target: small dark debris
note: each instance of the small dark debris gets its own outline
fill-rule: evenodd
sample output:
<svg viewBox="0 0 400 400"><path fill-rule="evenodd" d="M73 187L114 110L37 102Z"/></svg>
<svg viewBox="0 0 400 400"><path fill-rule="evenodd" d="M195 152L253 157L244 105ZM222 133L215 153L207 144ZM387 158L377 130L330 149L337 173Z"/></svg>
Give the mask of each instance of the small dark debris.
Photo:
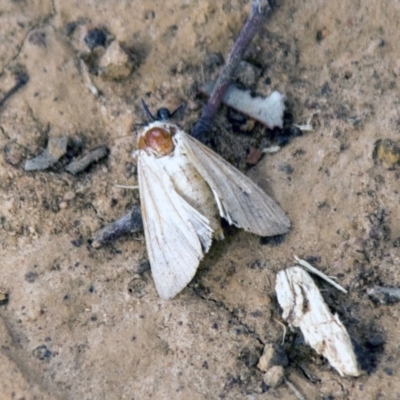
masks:
<svg viewBox="0 0 400 400"><path fill-rule="evenodd" d="M98 245L102 243L108 243L114 241L118 237L128 233L137 232L143 230L143 220L142 222L140 207L136 206L132 211L125 215L121 218L109 224L105 227L95 233L94 238L93 244Z"/></svg>
<svg viewBox="0 0 400 400"><path fill-rule="evenodd" d="M284 127L288 127L292 125L294 120L294 117L292 112L288 110L285 110L283 116L283 125Z"/></svg>
<svg viewBox="0 0 400 400"><path fill-rule="evenodd" d="M133 297L138 299L142 297L146 294L146 290L148 286L148 284L147 280L144 275L137 275L129 282L128 287L128 293Z"/></svg>
<svg viewBox="0 0 400 400"><path fill-rule="evenodd" d="M0 306L3 306L8 304L9 300L9 293L5 292L0 292Z"/></svg>
<svg viewBox="0 0 400 400"><path fill-rule="evenodd" d="M68 172L74 175L76 175L84 171L92 164L104 158L108 155L109 151L106 146L99 146L77 160L71 162L65 169Z"/></svg>
<svg viewBox="0 0 400 400"><path fill-rule="evenodd" d="M6 92L0 100L0 109L6 102L6 101L20 89L27 84L29 80L29 76L25 71L21 70L15 75L15 83L13 87Z"/></svg>
<svg viewBox="0 0 400 400"><path fill-rule="evenodd" d="M384 370L383 371L389 376L393 376L394 374L393 369L391 368L386 367L382 369Z"/></svg>
<svg viewBox="0 0 400 400"><path fill-rule="evenodd" d="M323 40L327 37L329 36L330 32L327 28L323 28L323 29L318 30L316 34L316 40L317 42L321 42Z"/></svg>
<svg viewBox="0 0 400 400"><path fill-rule="evenodd" d="M57 137L49 139L47 147L40 155L32 159L26 161L24 167L25 171L44 170L54 165L66 154L68 141L68 137Z"/></svg>
<svg viewBox="0 0 400 400"><path fill-rule="evenodd" d="M25 280L29 283L33 283L37 279L38 275L37 273L30 271L25 274Z"/></svg>
<svg viewBox="0 0 400 400"><path fill-rule="evenodd" d="M233 126L233 128L238 128L242 125L245 124L248 118L248 117L241 113L231 108L228 109L227 117L230 122Z"/></svg>
<svg viewBox="0 0 400 400"><path fill-rule="evenodd" d="M52 356L52 352L48 349L46 345L43 345L39 346L35 349L34 349L32 353L34 357L35 357L42 361L44 360L48 360Z"/></svg>
<svg viewBox="0 0 400 400"><path fill-rule="evenodd" d="M257 367L262 371L266 371L273 366L278 366L287 367L289 363L289 360L287 355L283 348L279 345L274 343L267 343L264 347L262 355L259 358Z"/></svg>
<svg viewBox="0 0 400 400"><path fill-rule="evenodd" d="M95 289L93 285L90 285L88 289L89 293L94 293L95 291Z"/></svg>
<svg viewBox="0 0 400 400"><path fill-rule="evenodd" d="M390 169L400 164L400 148L399 144L389 139L381 139L376 142L374 147L373 154L372 154L375 164L383 164Z"/></svg>
<svg viewBox="0 0 400 400"><path fill-rule="evenodd" d="M242 84L247 88L252 87L260 76L261 74L261 70L257 67L250 63L242 60L239 64L236 71L235 72L235 78L237 82Z"/></svg>
<svg viewBox="0 0 400 400"><path fill-rule="evenodd" d="M29 34L28 41L32 44L39 47L46 48L46 34L44 31L40 30L34 30Z"/></svg>
<svg viewBox="0 0 400 400"><path fill-rule="evenodd" d="M277 127L271 130L268 130L266 135L269 139L273 141L278 145L282 147L286 145L290 142L290 140L294 138L302 135L302 131L299 128L292 125L288 126L286 126L286 122L284 120L284 128L282 129Z"/></svg>
<svg viewBox="0 0 400 400"><path fill-rule="evenodd" d="M400 288L396 288L386 287L375 286L374 288L366 290L370 298L374 303L379 304L391 304L396 303L400 301Z"/></svg>
<svg viewBox="0 0 400 400"><path fill-rule="evenodd" d="M11 143L6 144L3 149L4 158L5 162L11 165L16 166L21 163L25 156L26 151L23 147L14 142L9 142Z"/></svg>
<svg viewBox="0 0 400 400"><path fill-rule="evenodd" d="M205 68L207 68L209 73L210 72L214 72L215 69L223 65L224 63L224 59L221 53L217 52L219 53L212 53L206 56L205 63L204 61Z"/></svg>
<svg viewBox="0 0 400 400"><path fill-rule="evenodd" d="M207 370L209 369L209 366L207 361L204 361L202 365L202 369L203 368Z"/></svg>
<svg viewBox="0 0 400 400"><path fill-rule="evenodd" d="M262 263L261 260L257 260L253 262L250 266L251 269L262 268L265 266L265 263Z"/></svg>
<svg viewBox="0 0 400 400"><path fill-rule="evenodd" d="M105 31L101 29L97 28L90 30L84 38L84 43L88 46L90 50L94 50L97 47L104 47L106 43L107 35Z"/></svg>
<svg viewBox="0 0 400 400"><path fill-rule="evenodd" d="M71 244L75 247L79 248L84 242L83 238L81 237L77 238L79 239L75 239L71 241Z"/></svg>
<svg viewBox="0 0 400 400"><path fill-rule="evenodd" d="M251 349L246 347L240 352L239 359L249 368L254 367L257 363L260 357L260 350L258 349Z"/></svg>
<svg viewBox="0 0 400 400"><path fill-rule="evenodd" d="M368 372L366 373L371 373L375 371L377 367L379 355L381 352L381 348L372 348L368 349L368 348L363 346L352 338L352 343L355 354L359 365L362 370Z"/></svg>
<svg viewBox="0 0 400 400"><path fill-rule="evenodd" d="M281 146L283 146L287 144L290 140L297 137L302 136L302 132L298 127L292 126L288 126L290 127L284 127L283 131L282 131L281 135L278 136L277 140L277 144Z"/></svg>
<svg viewBox="0 0 400 400"><path fill-rule="evenodd" d="M153 11L149 11L145 13L144 18L146 20L153 20L155 17L155 12Z"/></svg>
<svg viewBox="0 0 400 400"><path fill-rule="evenodd" d="M288 175L290 175L294 172L294 168L289 164L288 163L284 163L280 165L278 169Z"/></svg>
<svg viewBox="0 0 400 400"><path fill-rule="evenodd" d="M139 265L137 271L138 274L141 274L151 269L150 268L150 263L148 259L143 259L139 261Z"/></svg>
<svg viewBox="0 0 400 400"><path fill-rule="evenodd" d="M249 151L246 160L246 164L251 165L256 165L259 161L262 156L262 151L256 148L251 146L249 149Z"/></svg>
<svg viewBox="0 0 400 400"><path fill-rule="evenodd" d="M255 318L259 318L263 316L263 313L261 311L257 310L255 311L250 313L251 316Z"/></svg>
<svg viewBox="0 0 400 400"><path fill-rule="evenodd" d="M325 82L322 87L321 90L321 94L325 96L327 96L331 94L332 92L332 90L328 82Z"/></svg>
<svg viewBox="0 0 400 400"><path fill-rule="evenodd" d="M321 258L320 256L310 255L311 256L306 256L305 255L304 260L313 265L315 264L319 264L321 262Z"/></svg>
<svg viewBox="0 0 400 400"><path fill-rule="evenodd" d="M260 244L263 245L277 246L284 242L285 238L285 234L280 235L263 237L260 238Z"/></svg>
<svg viewBox="0 0 400 400"><path fill-rule="evenodd" d="M311 372L306 365L302 364L298 364L300 369L304 375L311 383L316 384L321 381L318 377Z"/></svg>
<svg viewBox="0 0 400 400"><path fill-rule="evenodd" d="M73 34L76 29L78 25L79 24L75 21L72 21L65 24L64 29L65 34L69 37Z"/></svg>
<svg viewBox="0 0 400 400"><path fill-rule="evenodd" d="M369 337L368 335L367 344L369 348L381 348L384 346L385 342L384 336L379 333L372 333Z"/></svg>
<svg viewBox="0 0 400 400"><path fill-rule="evenodd" d="M400 247L400 237L399 237L393 241L393 246L396 247Z"/></svg>

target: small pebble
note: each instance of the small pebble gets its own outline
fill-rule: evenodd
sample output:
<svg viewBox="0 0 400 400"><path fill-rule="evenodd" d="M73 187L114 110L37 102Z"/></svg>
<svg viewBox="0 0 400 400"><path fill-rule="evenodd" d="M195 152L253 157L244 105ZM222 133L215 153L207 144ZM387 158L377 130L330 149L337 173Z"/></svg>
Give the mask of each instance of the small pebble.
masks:
<svg viewBox="0 0 400 400"><path fill-rule="evenodd" d="M379 304L392 304L400 301L400 288L386 287L375 286L374 288L367 289L367 293L371 299L372 300L376 303Z"/></svg>
<svg viewBox="0 0 400 400"><path fill-rule="evenodd" d="M100 46L104 47L106 42L107 36L103 29L96 28L89 30L89 31L84 38L84 39L85 44L89 47L90 50L96 49L95 48Z"/></svg>
<svg viewBox="0 0 400 400"><path fill-rule="evenodd" d="M256 148L252 147L250 147L249 150L249 152L246 159L246 164L251 165L256 165L259 161L263 153L262 151Z"/></svg>
<svg viewBox="0 0 400 400"><path fill-rule="evenodd" d="M257 366L258 369L265 372L273 366L281 366L286 367L289 362L286 354L283 349L279 346L275 344L266 344L262 355L259 359Z"/></svg>
<svg viewBox="0 0 400 400"><path fill-rule="evenodd" d="M3 291L0 291L0 306L4 306L4 305L8 304L9 300L9 293L5 291L1 290Z"/></svg>
<svg viewBox="0 0 400 400"><path fill-rule="evenodd" d="M122 47L118 41L113 41L107 49L105 53L101 58L99 63L100 71L100 75L108 79L116 80L120 80L128 77L131 73L134 67L134 63L131 57Z"/></svg>
<svg viewBox="0 0 400 400"><path fill-rule="evenodd" d="M31 32L28 37L28 42L34 45L39 47L46 48L47 45L46 40L46 33L43 31L39 29L36 29Z"/></svg>
<svg viewBox="0 0 400 400"><path fill-rule="evenodd" d="M65 201L69 201L73 200L76 196L76 195L73 191L69 191L64 194L63 199Z"/></svg>
<svg viewBox="0 0 400 400"><path fill-rule="evenodd" d="M270 387L275 388L279 386L283 382L284 378L284 369L282 366L276 365L278 366L272 366L263 376L263 380L266 385Z"/></svg>
<svg viewBox="0 0 400 400"><path fill-rule="evenodd" d="M376 163L381 163L385 165L389 169L394 167L400 163L400 146L395 142L389 139L381 139L376 142L373 152L373 158Z"/></svg>
<svg viewBox="0 0 400 400"><path fill-rule="evenodd" d="M12 165L15 166L19 164L25 157L25 149L21 146L14 142L13 142L6 144L3 149L4 159L7 163Z"/></svg>
<svg viewBox="0 0 400 400"><path fill-rule="evenodd" d="M42 361L47 359L48 360L52 356L52 352L48 349L46 345L41 345L34 349L33 352L32 352L35 357Z"/></svg>
<svg viewBox="0 0 400 400"><path fill-rule="evenodd" d="M68 207L68 202L64 201L62 201L59 205L60 210L67 209Z"/></svg>
<svg viewBox="0 0 400 400"><path fill-rule="evenodd" d="M129 282L128 287L128 292L131 296L136 298L138 299L142 297L146 294L148 283L146 279L143 275L137 275Z"/></svg>
<svg viewBox="0 0 400 400"><path fill-rule="evenodd" d="M316 36L317 43L318 42L320 42L330 35L331 32L326 28L324 28L322 29L317 31Z"/></svg>

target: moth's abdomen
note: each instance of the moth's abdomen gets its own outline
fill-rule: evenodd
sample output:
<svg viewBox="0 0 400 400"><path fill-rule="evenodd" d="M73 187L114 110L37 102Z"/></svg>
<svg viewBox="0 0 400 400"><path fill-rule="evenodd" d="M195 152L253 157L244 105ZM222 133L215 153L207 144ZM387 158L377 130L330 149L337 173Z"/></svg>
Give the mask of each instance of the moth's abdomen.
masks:
<svg viewBox="0 0 400 400"><path fill-rule="evenodd" d="M187 159L185 155L174 154L169 157L163 157L162 160L165 170L172 181L175 189L189 204L209 220L210 226L214 232L213 237L219 239L223 239L223 232L220 223L220 218L213 194L209 186L206 182L194 167Z"/></svg>

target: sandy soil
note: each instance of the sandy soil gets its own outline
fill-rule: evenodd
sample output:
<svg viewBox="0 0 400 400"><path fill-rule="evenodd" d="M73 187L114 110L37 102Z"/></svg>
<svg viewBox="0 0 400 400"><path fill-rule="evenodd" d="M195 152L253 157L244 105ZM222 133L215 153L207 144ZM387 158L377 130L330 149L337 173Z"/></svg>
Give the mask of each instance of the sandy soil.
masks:
<svg viewBox="0 0 400 400"><path fill-rule="evenodd" d="M342 379L328 363L302 343L300 333L287 333L284 346L290 362L285 375L306 399L400 399L399 304L375 305L366 293L374 285L399 286L399 168L373 162L374 142L387 138L399 143L400 5L397 1L281 1L245 56L258 72L249 87L262 96L276 89L284 92L295 123L302 124L317 110L312 123L315 130L295 139L277 153L266 156L247 174L276 199L289 216L294 226L281 244L273 244L239 230L227 229L225 241L216 243L205 259L193 283L172 301L159 300L149 271L140 274L146 255L143 234L131 235L95 250L88 241L99 228L125 214L137 201L137 192L116 188L115 184L136 185L135 165L130 156L135 147L131 126L144 120L139 99L144 96L152 110L165 105L172 109L184 101L188 104L181 125L190 128L205 101L196 88L206 79L214 78L219 69L217 53L227 55L250 6L247 1L80 1L34 0L30 2L0 0L0 89L3 94L13 86L16 71L27 70L29 82L0 108L0 197L1 247L0 292L10 297L0 308L0 399L273 399L297 399L286 383L275 389L266 387L256 365L265 343L280 343L282 334L280 311L274 292L276 272L293 264L293 254L310 260L328 275L336 276L349 291L347 296L318 280L328 306L339 315L353 339L364 373L360 378ZM95 64L102 50L91 56L83 40L89 28L104 28L131 53L136 67L130 76L117 82L92 73L91 78L102 95L96 98L85 85L78 61L83 58ZM49 137L66 136L81 143L84 151L106 143L111 155L80 176L71 176L59 165L47 172L25 172L23 163L41 152ZM243 168L248 146L262 146L265 130L258 126L253 133L234 133L226 108L220 110L215 148L231 162Z"/></svg>

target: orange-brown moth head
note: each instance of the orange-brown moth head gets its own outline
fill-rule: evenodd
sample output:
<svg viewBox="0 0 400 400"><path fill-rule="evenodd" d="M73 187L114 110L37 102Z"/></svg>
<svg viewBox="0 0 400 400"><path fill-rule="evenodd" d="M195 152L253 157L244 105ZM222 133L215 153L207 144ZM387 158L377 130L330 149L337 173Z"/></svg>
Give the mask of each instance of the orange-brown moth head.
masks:
<svg viewBox="0 0 400 400"><path fill-rule="evenodd" d="M175 145L174 144L172 134L167 130L160 127L153 127L148 130L139 138L138 145L138 150L144 150L149 149L156 153L160 157L165 156L171 154L174 150Z"/></svg>

